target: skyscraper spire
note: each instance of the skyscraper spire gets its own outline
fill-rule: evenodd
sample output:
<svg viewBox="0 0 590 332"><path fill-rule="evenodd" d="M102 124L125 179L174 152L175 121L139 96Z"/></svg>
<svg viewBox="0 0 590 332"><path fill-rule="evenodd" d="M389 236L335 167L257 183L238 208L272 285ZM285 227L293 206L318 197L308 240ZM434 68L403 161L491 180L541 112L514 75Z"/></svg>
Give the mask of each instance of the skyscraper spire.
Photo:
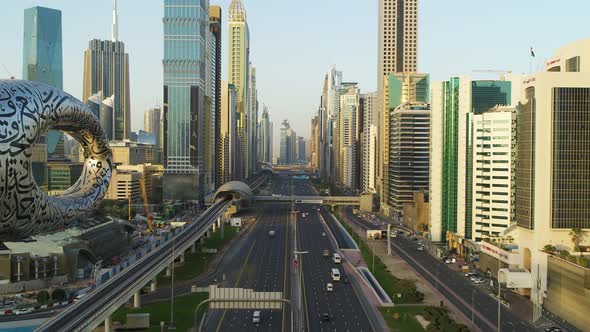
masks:
<svg viewBox="0 0 590 332"><path fill-rule="evenodd" d="M245 7L242 1L243 0L232 0L231 4L230 5L228 13L229 13L229 21L232 22L246 22L246 12Z"/></svg>
<svg viewBox="0 0 590 332"><path fill-rule="evenodd" d="M117 0L113 0L113 5L112 22L111 39L112 43L118 41L118 25L117 6Z"/></svg>

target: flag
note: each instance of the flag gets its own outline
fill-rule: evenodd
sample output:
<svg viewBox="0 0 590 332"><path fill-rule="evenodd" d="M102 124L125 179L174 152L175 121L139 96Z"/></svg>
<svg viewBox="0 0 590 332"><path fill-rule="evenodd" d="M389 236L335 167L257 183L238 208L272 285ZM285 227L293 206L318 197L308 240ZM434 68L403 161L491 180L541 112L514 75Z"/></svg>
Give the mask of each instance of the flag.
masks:
<svg viewBox="0 0 590 332"><path fill-rule="evenodd" d="M532 45L530 50L531 54L531 57L535 57L535 54L533 50Z"/></svg>

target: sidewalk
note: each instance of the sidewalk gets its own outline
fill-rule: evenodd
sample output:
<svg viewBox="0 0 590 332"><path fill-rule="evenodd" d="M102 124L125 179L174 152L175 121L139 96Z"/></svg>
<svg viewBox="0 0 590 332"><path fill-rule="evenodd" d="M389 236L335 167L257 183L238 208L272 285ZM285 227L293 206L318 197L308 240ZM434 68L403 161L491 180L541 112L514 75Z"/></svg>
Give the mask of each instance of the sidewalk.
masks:
<svg viewBox="0 0 590 332"><path fill-rule="evenodd" d="M424 294L423 305L440 306L440 301L444 301L449 309L449 316L456 321L468 325L464 316L460 313L455 312L454 307L448 305L449 301L436 291L424 280L417 275L412 268L408 266L406 262L392 251L391 257L387 253L387 241L379 240L364 240L370 247L374 247L375 255L384 263L391 274L396 278L410 280L414 282L418 291ZM366 231L361 228L358 224L348 219L347 213L340 213L343 220L352 228L355 233L355 238L362 237L366 237Z"/></svg>

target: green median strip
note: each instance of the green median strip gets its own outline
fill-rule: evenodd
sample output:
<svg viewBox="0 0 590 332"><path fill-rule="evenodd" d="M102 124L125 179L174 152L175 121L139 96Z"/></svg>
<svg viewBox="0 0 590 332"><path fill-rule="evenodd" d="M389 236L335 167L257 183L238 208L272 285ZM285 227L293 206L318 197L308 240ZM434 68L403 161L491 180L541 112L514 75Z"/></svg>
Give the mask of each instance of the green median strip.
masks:
<svg viewBox="0 0 590 332"><path fill-rule="evenodd" d="M334 214L356 243L357 243L368 268L372 273L386 293L391 297L394 302L399 304L406 303L421 303L424 297L422 293L417 290L413 281L404 279L399 279L391 274L384 263L380 260L378 256L374 255L374 271L373 268L373 259L372 248L354 232L350 226L342 221L341 217L337 210Z"/></svg>
<svg viewBox="0 0 590 332"><path fill-rule="evenodd" d="M130 308L122 307L116 311L112 316L112 322L126 323L126 314L150 313L150 329L140 331L161 331L160 322L165 322L167 327L170 321L170 300L147 305L141 308ZM207 293L193 293L191 294L174 298L174 321L178 331L186 331L192 327L194 319L194 311L199 303L209 298ZM199 313L199 319L201 318L207 306L202 306Z"/></svg>

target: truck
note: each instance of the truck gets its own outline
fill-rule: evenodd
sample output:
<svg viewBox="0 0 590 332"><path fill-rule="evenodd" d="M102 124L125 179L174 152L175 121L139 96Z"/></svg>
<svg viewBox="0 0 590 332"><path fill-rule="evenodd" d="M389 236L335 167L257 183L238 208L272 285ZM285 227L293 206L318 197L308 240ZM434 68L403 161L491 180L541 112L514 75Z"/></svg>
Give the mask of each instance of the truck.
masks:
<svg viewBox="0 0 590 332"><path fill-rule="evenodd" d="M269 237L273 238L275 235L276 234L274 230L270 230L269 233Z"/></svg>
<svg viewBox="0 0 590 332"><path fill-rule="evenodd" d="M235 227L241 227L242 223L241 222L241 218L235 218L235 217L230 219L230 226Z"/></svg>

